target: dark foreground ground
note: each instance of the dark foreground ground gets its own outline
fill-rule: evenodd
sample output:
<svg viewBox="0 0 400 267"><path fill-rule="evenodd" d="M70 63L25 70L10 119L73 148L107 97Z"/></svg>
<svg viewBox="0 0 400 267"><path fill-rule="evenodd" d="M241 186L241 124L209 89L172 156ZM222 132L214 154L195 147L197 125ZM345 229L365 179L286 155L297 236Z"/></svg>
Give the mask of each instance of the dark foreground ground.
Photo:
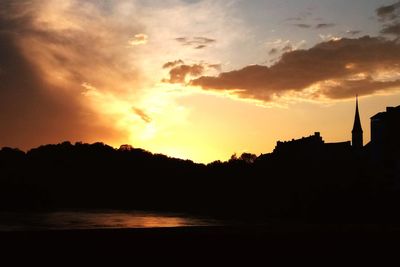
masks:
<svg viewBox="0 0 400 267"><path fill-rule="evenodd" d="M392 225L279 225L263 226L226 226L174 228L139 229L70 230L58 231L0 232L1 250L1 256L12 256L13 261L17 262L21 260L33 263L40 263L51 260L55 267L60 263L74 263L79 266L89 260L91 266L96 263L112 262L112 266L146 266L150 263L157 262L169 263L178 262L186 266L231 266L231 264L242 266L269 266L273 262L315 262L322 267L330 264L351 263L357 266L362 263L373 261L381 266L386 261L394 259L397 266L400 260L400 228ZM137 264L144 260L147 264Z"/></svg>

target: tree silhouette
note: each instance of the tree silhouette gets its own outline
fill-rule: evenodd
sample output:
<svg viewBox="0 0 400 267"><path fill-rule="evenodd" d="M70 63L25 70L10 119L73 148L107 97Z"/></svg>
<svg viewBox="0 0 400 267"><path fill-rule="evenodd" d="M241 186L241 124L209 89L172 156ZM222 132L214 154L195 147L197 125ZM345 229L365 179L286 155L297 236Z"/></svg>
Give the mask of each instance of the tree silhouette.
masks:
<svg viewBox="0 0 400 267"><path fill-rule="evenodd" d="M55 145L45 145L31 150L26 153L17 149L7 148L0 149L0 210L31 210L98 209L134 209L184 212L217 217L239 218L243 220L255 220L277 218L288 220L323 221L394 221L399 219L396 210L400 203L399 184L397 178L398 170L380 162L373 162L369 158L350 149L339 150L323 149L293 153L289 155L282 153L274 153L257 156L249 153L244 153L238 157L235 153L227 162L216 161L206 165L169 157L161 154L153 154L145 150L126 145L116 149L102 143L91 144L63 142Z"/></svg>

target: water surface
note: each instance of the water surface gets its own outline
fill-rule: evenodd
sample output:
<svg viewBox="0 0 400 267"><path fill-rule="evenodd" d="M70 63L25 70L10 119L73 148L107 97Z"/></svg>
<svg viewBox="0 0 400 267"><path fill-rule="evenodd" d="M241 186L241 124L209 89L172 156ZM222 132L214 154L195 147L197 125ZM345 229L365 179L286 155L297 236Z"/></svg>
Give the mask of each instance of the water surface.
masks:
<svg viewBox="0 0 400 267"><path fill-rule="evenodd" d="M216 221L195 217L188 216L180 214L167 214L135 211L129 212L112 211L92 212L81 212L70 211L66 212L34 213L0 213L0 231L44 230L91 229L118 228L149 228L172 227L183 227L206 226L217 225Z"/></svg>

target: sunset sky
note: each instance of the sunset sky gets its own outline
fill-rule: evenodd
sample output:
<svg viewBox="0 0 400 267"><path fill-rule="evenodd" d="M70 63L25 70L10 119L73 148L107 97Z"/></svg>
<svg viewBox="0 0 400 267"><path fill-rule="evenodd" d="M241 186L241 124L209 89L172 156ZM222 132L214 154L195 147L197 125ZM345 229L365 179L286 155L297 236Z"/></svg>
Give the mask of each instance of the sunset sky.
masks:
<svg viewBox="0 0 400 267"><path fill-rule="evenodd" d="M277 141L307 136L319 131L326 142L350 141L355 107L355 95L359 94L360 110L365 143L370 141L369 117L389 106L400 106L400 2L391 0L120 0L0 0L0 147L9 146L26 150L44 144L66 141L103 142L116 147L126 143L156 153L203 162L228 159L234 153L248 152L257 154L271 152Z"/></svg>

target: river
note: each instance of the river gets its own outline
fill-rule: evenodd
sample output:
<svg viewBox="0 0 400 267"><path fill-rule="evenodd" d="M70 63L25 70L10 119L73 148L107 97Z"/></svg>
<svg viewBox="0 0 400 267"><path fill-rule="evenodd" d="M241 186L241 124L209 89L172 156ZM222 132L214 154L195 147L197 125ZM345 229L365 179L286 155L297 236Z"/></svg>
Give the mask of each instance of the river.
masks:
<svg viewBox="0 0 400 267"><path fill-rule="evenodd" d="M75 211L65 211L63 212L31 213L11 212L4 212L0 213L0 231L53 230L99 229L114 228L153 228L176 227L209 226L218 224L216 221L207 219L179 214L173 214L137 211L93 211L89 212Z"/></svg>

